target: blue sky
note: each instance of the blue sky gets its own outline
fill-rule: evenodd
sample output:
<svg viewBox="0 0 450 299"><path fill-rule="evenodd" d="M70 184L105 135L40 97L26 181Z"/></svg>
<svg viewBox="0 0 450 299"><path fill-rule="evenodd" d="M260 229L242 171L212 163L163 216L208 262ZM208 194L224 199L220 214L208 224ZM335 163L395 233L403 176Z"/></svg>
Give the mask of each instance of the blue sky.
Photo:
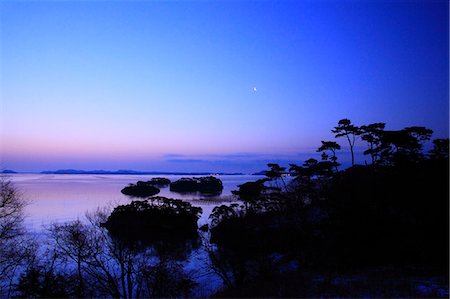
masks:
<svg viewBox="0 0 450 299"><path fill-rule="evenodd" d="M1 88L0 133L1 167L29 171L64 168L161 170L174 171L260 171L268 161L297 162L314 155L320 141L332 139L331 128L342 118L349 118L358 125L385 121L389 130L414 125L427 126L435 131L434 137L448 137L449 116L448 35L448 1L39 1L2 1L0 5L1 21ZM349 159L344 152L341 159Z"/></svg>

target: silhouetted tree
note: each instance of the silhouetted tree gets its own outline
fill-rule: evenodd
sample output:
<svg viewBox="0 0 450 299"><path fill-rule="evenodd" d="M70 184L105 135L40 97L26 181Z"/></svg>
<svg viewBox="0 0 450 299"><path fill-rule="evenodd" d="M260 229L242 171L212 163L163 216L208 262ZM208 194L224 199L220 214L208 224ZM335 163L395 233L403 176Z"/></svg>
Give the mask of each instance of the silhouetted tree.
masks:
<svg viewBox="0 0 450 299"><path fill-rule="evenodd" d="M239 204L232 204L230 205L222 205L214 207L209 217L210 220L211 218L211 225L214 226L225 220L238 217L243 216L245 212L243 211L242 210Z"/></svg>
<svg viewBox="0 0 450 299"><path fill-rule="evenodd" d="M275 163L270 163L266 165L271 169L267 171L266 170L265 174L269 179L273 181L274 179L277 183L278 180L281 180L286 191L286 184L283 178L283 174L285 173L286 169L285 167L282 167Z"/></svg>
<svg viewBox="0 0 450 299"><path fill-rule="evenodd" d="M449 157L449 138L444 138L446 139L434 139L433 142L433 147L430 151L430 156L431 158L442 159L448 159Z"/></svg>
<svg viewBox="0 0 450 299"><path fill-rule="evenodd" d="M346 137L348 141L351 153L352 163L352 167L354 164L354 153L353 149L358 135L360 135L360 130L358 126L353 125L349 119L343 119L339 120L338 125L332 131L335 135L336 138L342 137Z"/></svg>
<svg viewBox="0 0 450 299"><path fill-rule="evenodd" d="M424 157L423 153L422 152L423 147L423 143L431 139L433 132L432 130L422 126L414 126L412 127L408 127L404 129L403 129L414 140L410 145L410 148L406 150L408 150L411 157L417 159L423 159Z"/></svg>
<svg viewBox="0 0 450 299"><path fill-rule="evenodd" d="M207 269L212 271L221 278L226 288L232 288L236 287L234 279L236 277L235 273L230 273L232 268L234 268L230 266L230 259L224 255L222 250L215 245L211 243L209 239L204 238L203 243L203 247L208 255L207 259L204 261L206 265ZM221 220L217 217L215 225L219 224Z"/></svg>
<svg viewBox="0 0 450 299"><path fill-rule="evenodd" d="M142 285L146 288L142 292L146 297L157 298L187 298L192 297L192 290L197 284L184 272L182 264L176 262L161 255L157 263L151 266L143 268L141 274L143 281Z"/></svg>
<svg viewBox="0 0 450 299"><path fill-rule="evenodd" d="M81 298L76 295L75 288L72 282L76 278L72 275L63 272L57 273L53 267L47 267L42 263L39 265L33 265L24 271L20 277L17 286L17 295L21 298Z"/></svg>
<svg viewBox="0 0 450 299"><path fill-rule="evenodd" d="M23 225L24 216L23 215L23 210L26 205L26 201L22 197L17 189L9 179L2 174L0 177L0 240L5 241L13 239L18 236L23 235L25 232Z"/></svg>
<svg viewBox="0 0 450 299"><path fill-rule="evenodd" d="M425 159L422 151L423 143L431 138L433 131L424 127L414 126L416 127L409 127L401 130L393 131L383 131L381 136L380 155L382 164L401 164L415 162Z"/></svg>
<svg viewBox="0 0 450 299"><path fill-rule="evenodd" d="M322 145L322 146L317 149L317 152L322 152L322 160L326 161L329 158L333 164L334 167L336 172L338 171L338 166L340 165L337 161L336 150L340 150L342 148L341 147L338 143L330 141L321 141ZM331 152L331 157L324 152L329 151Z"/></svg>
<svg viewBox="0 0 450 299"><path fill-rule="evenodd" d="M84 262L91 256L94 254L92 244L93 240L90 239L91 234L87 225L82 224L80 220L75 221L62 224L53 224L49 229L51 237L55 242L55 249L60 255L68 258L76 264L76 269L77 273L76 278L76 295L81 298L86 297L85 290L85 285L83 271Z"/></svg>
<svg viewBox="0 0 450 299"><path fill-rule="evenodd" d="M35 246L34 242L26 234L25 228L23 224L24 216L23 212L27 203L23 198L19 191L8 178L9 177L0 174L0 297L9 297L12 289L12 285L16 279L18 270L26 263L27 259L31 257Z"/></svg>
<svg viewBox="0 0 450 299"><path fill-rule="evenodd" d="M249 182L239 185L239 190L235 191L232 191L232 194L236 195L239 199L243 201L247 212L252 211L250 212L255 212L255 207L258 201L260 201L262 194L266 187L265 188L264 184L268 179L261 179L253 182Z"/></svg>
<svg viewBox="0 0 450 299"><path fill-rule="evenodd" d="M76 282L75 292L76 296L82 293L86 296L122 298L147 297L172 297L189 296L189 293L194 285L192 281L181 269L179 265L173 261L169 261L164 255L155 255L151 247L142 246L138 243L130 243L111 237L108 231L100 225L106 222L109 214L105 211L99 210L94 213L88 214L88 224L77 221L64 224L54 224L50 230L52 238L55 242L56 249L62 259L66 258L75 264L77 269L71 280Z"/></svg>
<svg viewBox="0 0 450 299"><path fill-rule="evenodd" d="M305 160L303 164L303 166L307 168L308 169L313 170L315 166L316 166L318 162L317 159L312 158L308 158L310 159Z"/></svg>
<svg viewBox="0 0 450 299"><path fill-rule="evenodd" d="M309 203L320 197L319 195L321 190L324 186L325 182L332 178L333 174L333 169L335 166L334 162L326 161L318 162L315 158L310 158L304 162L302 166L299 166L295 164L290 164L290 171L293 177L293 181L292 184L294 184L298 198L300 198L302 204Z"/></svg>
<svg viewBox="0 0 450 299"><path fill-rule="evenodd" d="M325 178L333 176L333 169L336 165L330 161L323 161L319 162L317 159L311 158L303 162L303 166L299 166L295 164L290 164L290 171L295 180L307 181L316 180L320 178Z"/></svg>
<svg viewBox="0 0 450 299"><path fill-rule="evenodd" d="M381 150L380 145L382 141L382 137L383 131L385 127L385 123L372 123L374 124L364 125L360 127L362 137L360 138L368 143L368 149L364 151L364 155L370 155L371 159L372 165L376 163L379 158L380 152Z"/></svg>
<svg viewBox="0 0 450 299"><path fill-rule="evenodd" d="M417 140L418 140L419 144L420 144L425 141L430 140L431 136L432 136L433 132L432 130L422 126L414 126L410 127L407 127L403 129L405 131L411 136Z"/></svg>

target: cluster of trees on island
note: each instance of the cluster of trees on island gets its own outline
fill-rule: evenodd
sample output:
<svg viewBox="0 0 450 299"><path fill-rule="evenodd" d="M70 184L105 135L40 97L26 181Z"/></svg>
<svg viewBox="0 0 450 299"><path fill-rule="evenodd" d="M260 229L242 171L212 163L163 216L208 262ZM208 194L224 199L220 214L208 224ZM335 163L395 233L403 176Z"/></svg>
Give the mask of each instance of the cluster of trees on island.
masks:
<svg viewBox="0 0 450 299"><path fill-rule="evenodd" d="M197 192L210 195L220 195L223 189L223 185L220 179L218 179L212 176L208 176L204 177L197 177L189 178L185 177L173 182L166 178L154 178L147 182L139 181L135 184L131 184L120 190L123 194L135 197L146 197L153 196L159 193L160 189L170 185L170 191L180 193L193 193Z"/></svg>
<svg viewBox="0 0 450 299"><path fill-rule="evenodd" d="M214 207L210 218L210 226L200 231L196 226L202 210L184 201L159 197L150 197L115 207L112 211L100 210L88 215L88 222L77 221L52 225L48 230L50 243L37 249L37 245L21 227L23 202L9 180L1 180L0 233L1 296L40 297L96 297L103 296L119 298L146 297L191 297L195 288L195 276L183 270L181 262L195 250L202 250L208 258L204 261L209 269L221 278L224 286L215 296L224 297L448 297L449 139L434 139L432 150L424 151L424 143L431 140L432 130L422 127L410 127L396 131L386 131L383 122L357 127L347 119L342 119L332 131L338 139L344 139L349 146L353 166L340 171L338 155L341 147L336 141L323 141L318 150L322 159L308 159L301 165L291 164L288 169L277 164L269 164L264 178L240 185L234 192L236 203ZM371 159L364 165L355 165L354 146L358 138L367 143L365 155ZM182 192L186 186L197 191L204 179L198 178L169 185ZM417 277L442 279L440 287L429 288L424 292ZM150 182L136 183L137 188L156 185ZM216 180L205 178L213 186L222 186ZM342 282L350 273L360 273L350 280ZM285 173L290 173L291 179L287 182Z"/></svg>

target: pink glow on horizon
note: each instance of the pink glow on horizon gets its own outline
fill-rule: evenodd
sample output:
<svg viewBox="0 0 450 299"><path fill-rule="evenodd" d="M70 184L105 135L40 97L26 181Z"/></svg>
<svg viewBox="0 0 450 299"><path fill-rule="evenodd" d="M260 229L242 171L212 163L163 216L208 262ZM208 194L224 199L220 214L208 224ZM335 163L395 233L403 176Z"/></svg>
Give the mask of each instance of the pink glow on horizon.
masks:
<svg viewBox="0 0 450 299"><path fill-rule="evenodd" d="M190 155L226 154L238 152L261 152L274 154L277 153L293 153L301 151L311 150L311 147L296 147L280 144L275 146L267 145L255 145L232 143L227 140L222 140L222 142L203 140L203 143L196 139L193 143L186 140L171 140L168 138L154 142L147 140L140 141L131 138L127 141L118 140L94 140L90 138L79 139L66 137L62 140L51 136L44 136L40 137L31 135L27 139L5 136L2 141L0 152L3 156L32 156L63 157L74 156L80 158L117 158L125 155L133 157L152 157L154 158L167 153L174 153Z"/></svg>

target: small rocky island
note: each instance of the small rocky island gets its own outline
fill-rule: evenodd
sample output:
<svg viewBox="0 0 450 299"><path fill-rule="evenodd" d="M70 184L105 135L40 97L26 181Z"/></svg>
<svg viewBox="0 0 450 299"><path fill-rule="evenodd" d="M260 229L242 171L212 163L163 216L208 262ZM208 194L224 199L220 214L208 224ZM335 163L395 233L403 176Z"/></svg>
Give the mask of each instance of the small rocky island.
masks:
<svg viewBox="0 0 450 299"><path fill-rule="evenodd" d="M209 194L217 194L221 193L223 189L223 185L221 180L212 176L208 176L206 177L182 178L170 184L170 191L182 193L197 192Z"/></svg>
<svg viewBox="0 0 450 299"><path fill-rule="evenodd" d="M149 182L138 181L136 184L130 184L122 189L121 192L122 193L129 196L138 197L148 197L153 196L159 193L160 189L157 187L155 187L153 183Z"/></svg>

